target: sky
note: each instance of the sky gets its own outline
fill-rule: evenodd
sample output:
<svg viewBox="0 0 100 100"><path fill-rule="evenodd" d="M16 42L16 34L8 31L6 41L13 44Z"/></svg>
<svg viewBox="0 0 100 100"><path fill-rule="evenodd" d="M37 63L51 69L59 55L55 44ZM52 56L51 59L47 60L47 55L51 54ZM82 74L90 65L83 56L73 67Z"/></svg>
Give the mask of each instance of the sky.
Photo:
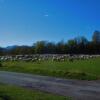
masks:
<svg viewBox="0 0 100 100"><path fill-rule="evenodd" d="M95 30L99 30L100 32L100 0L0 0L0 46L4 47L14 45L32 45L34 42L38 41L45 40L53 42L57 42L61 40L68 41L68 40L78 36L84 36L89 40L91 40L92 35Z"/></svg>

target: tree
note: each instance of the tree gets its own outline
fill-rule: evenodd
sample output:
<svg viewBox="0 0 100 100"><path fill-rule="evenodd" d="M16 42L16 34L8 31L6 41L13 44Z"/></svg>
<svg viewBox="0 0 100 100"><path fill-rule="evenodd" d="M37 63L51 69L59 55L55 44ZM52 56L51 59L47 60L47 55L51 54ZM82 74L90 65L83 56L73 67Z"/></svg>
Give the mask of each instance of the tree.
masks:
<svg viewBox="0 0 100 100"><path fill-rule="evenodd" d="M56 44L56 53L60 54L64 54L66 52L65 49L65 44L63 40L59 42Z"/></svg>
<svg viewBox="0 0 100 100"><path fill-rule="evenodd" d="M23 54L21 55L28 54L32 54L33 53L32 48L33 47L27 46L17 46L11 49L12 50L7 50L7 54L14 55L18 55Z"/></svg>
<svg viewBox="0 0 100 100"><path fill-rule="evenodd" d="M41 54L45 53L46 47L47 42L45 41L39 41L34 44L35 49L35 53Z"/></svg>
<svg viewBox="0 0 100 100"><path fill-rule="evenodd" d="M56 52L56 45L54 43L50 42L49 41L46 45L46 53L51 54L57 53Z"/></svg>
<svg viewBox="0 0 100 100"><path fill-rule="evenodd" d="M68 45L71 47L76 46L76 44L77 44L75 39L70 39L72 40L68 40Z"/></svg>
<svg viewBox="0 0 100 100"><path fill-rule="evenodd" d="M93 35L92 39L93 43L100 43L100 31L95 31L93 34Z"/></svg>
<svg viewBox="0 0 100 100"><path fill-rule="evenodd" d="M75 39L70 39L72 40L68 40L68 50L69 48L68 53L76 53L77 52L76 47L77 47L77 43Z"/></svg>
<svg viewBox="0 0 100 100"><path fill-rule="evenodd" d="M0 47L0 55L3 55L4 51L4 49Z"/></svg>
<svg viewBox="0 0 100 100"><path fill-rule="evenodd" d="M75 40L77 44L84 44L84 45L88 43L88 40L83 36L79 36L81 37L76 37Z"/></svg>
<svg viewBox="0 0 100 100"><path fill-rule="evenodd" d="M88 44L88 40L83 36L79 36L81 37L76 37L75 40L77 44L76 49L78 54L85 54L87 52L86 48L87 50L86 45Z"/></svg>

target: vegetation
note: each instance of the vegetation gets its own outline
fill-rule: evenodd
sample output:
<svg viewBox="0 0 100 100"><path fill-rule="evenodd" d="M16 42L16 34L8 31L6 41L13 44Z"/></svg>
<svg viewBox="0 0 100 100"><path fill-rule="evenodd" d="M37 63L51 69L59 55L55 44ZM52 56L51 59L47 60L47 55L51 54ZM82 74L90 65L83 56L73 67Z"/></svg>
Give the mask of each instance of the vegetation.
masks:
<svg viewBox="0 0 100 100"><path fill-rule="evenodd" d="M0 83L0 100L72 100L69 98L65 97L51 94L45 93L38 91L32 90L28 90L23 88L11 86L5 85L1 85Z"/></svg>
<svg viewBox="0 0 100 100"><path fill-rule="evenodd" d="M66 61L60 62L54 61L52 62L51 60L47 61L37 62L32 62L16 61L12 61L0 62L0 69L1 71L5 70L8 71L21 72L26 73L43 75L57 77L74 79L89 80L95 80L100 79L100 58L92 58L94 59L82 60L75 60L72 62ZM44 41L39 41L33 44L33 46L15 46L11 48L0 48L0 56L5 55L14 55L37 54L100 54L100 33L99 31L95 31L92 38L92 41L88 41L85 37L77 37L68 41L68 42L61 41L55 44L55 43ZM0 85L0 100L41 100L70 100L70 98L62 97L64 96L59 96L41 92L39 91L27 90L23 88L16 87L3 85Z"/></svg>
<svg viewBox="0 0 100 100"><path fill-rule="evenodd" d="M14 71L17 72L29 73L34 74L44 75L57 77L68 78L75 79L90 80L100 79L100 58L92 58L94 59L82 60L75 60L72 62L67 61L63 62L58 62L46 61L38 63L36 62L21 62L23 61L16 62L18 61L14 62L3 62L3 67L0 68L0 70Z"/></svg>
<svg viewBox="0 0 100 100"><path fill-rule="evenodd" d="M95 31L93 34L92 41L88 41L85 37L81 36L83 37L77 37L68 41L68 42L61 41L57 43L50 42L44 41L39 41L33 44L33 46L15 46L11 48L0 48L0 55L11 55L26 54L38 54L36 53L41 54L70 54L68 53L73 54L100 54L100 33L99 31Z"/></svg>
<svg viewBox="0 0 100 100"><path fill-rule="evenodd" d="M2 67L2 63L0 61L0 67Z"/></svg>
<svg viewBox="0 0 100 100"><path fill-rule="evenodd" d="M99 79L100 75L100 58L93 58L95 59L84 60L80 60L72 62L67 61L65 62L56 62L48 61L37 63L28 62L24 62L20 61L21 62L14 61L16 62L4 62L2 65L0 62L0 70L4 70L13 71L21 72L35 74L45 75L59 77L67 78L82 79L92 80L93 79ZM67 42L66 43L62 41L55 44L55 43L44 41L39 41L33 44L33 46L15 46L11 48L0 48L0 55L15 55L36 54L100 54L100 33L99 31L95 31L93 34L92 41L88 41L85 37L79 37L72 39Z"/></svg>

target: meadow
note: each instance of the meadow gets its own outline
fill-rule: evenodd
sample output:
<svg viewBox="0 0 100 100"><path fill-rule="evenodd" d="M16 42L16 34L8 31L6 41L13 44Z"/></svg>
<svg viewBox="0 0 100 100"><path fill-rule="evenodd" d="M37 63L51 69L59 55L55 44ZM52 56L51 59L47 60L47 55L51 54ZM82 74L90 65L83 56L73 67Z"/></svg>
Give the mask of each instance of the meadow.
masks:
<svg viewBox="0 0 100 100"><path fill-rule="evenodd" d="M42 92L35 90L29 90L24 88L12 86L1 84L0 85L0 100L70 100L72 99L68 97L60 96L56 95L43 92Z"/></svg>
<svg viewBox="0 0 100 100"><path fill-rule="evenodd" d="M56 77L67 78L74 79L89 80L95 80L100 79L100 58L92 58L94 59L82 60L75 60L72 62L69 61L59 62L54 61L54 62L50 60L48 61L36 62L32 62L16 61L10 61L2 62L3 66L1 68L0 66L0 70L10 71L17 72L27 73L34 74L43 75Z"/></svg>

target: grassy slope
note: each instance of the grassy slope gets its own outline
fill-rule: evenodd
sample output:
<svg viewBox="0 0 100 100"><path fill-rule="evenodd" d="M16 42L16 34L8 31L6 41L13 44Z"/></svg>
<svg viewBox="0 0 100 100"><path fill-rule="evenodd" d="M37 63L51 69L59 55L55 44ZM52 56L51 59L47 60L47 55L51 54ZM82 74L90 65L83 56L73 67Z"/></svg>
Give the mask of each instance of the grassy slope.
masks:
<svg viewBox="0 0 100 100"><path fill-rule="evenodd" d="M51 94L45 93L38 91L29 90L22 88L10 86L4 85L0 85L0 100L72 100L69 98L65 97Z"/></svg>
<svg viewBox="0 0 100 100"><path fill-rule="evenodd" d="M4 66L6 67L1 67L0 70L5 70L14 71L27 73L36 74L44 75L53 76L67 78L82 79L92 80L93 79L98 79L100 76L100 58L94 58L96 59L84 60L80 60L72 62L67 61L65 62L56 62L48 61L47 63L47 61L39 63L25 62L4 62L3 65Z"/></svg>

